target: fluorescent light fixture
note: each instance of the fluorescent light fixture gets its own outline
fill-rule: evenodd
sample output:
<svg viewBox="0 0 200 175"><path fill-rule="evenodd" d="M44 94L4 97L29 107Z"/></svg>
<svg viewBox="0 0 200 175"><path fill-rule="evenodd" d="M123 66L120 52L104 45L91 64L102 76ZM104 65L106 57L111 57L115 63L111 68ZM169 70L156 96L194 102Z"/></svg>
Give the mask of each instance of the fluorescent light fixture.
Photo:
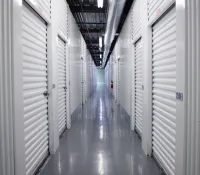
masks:
<svg viewBox="0 0 200 175"><path fill-rule="evenodd" d="M100 58L102 58L102 55L100 53Z"/></svg>
<svg viewBox="0 0 200 175"><path fill-rule="evenodd" d="M98 2L97 1L98 5L98 8L103 8L103 1L105 0L97 0Z"/></svg>
<svg viewBox="0 0 200 175"><path fill-rule="evenodd" d="M102 37L99 37L99 47L102 48L103 44Z"/></svg>

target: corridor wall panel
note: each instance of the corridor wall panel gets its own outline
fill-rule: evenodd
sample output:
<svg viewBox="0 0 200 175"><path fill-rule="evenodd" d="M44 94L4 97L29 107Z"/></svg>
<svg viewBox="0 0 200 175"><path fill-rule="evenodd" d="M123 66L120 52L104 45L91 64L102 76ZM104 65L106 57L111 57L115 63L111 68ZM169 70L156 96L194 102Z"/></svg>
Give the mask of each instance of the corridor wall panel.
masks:
<svg viewBox="0 0 200 175"><path fill-rule="evenodd" d="M153 91L153 116L152 127L153 131L152 133L153 155L160 163L167 173L171 175L175 175L175 163L176 141L176 9L174 8L157 22L152 28L153 32L152 41L153 55L152 59Z"/></svg>
<svg viewBox="0 0 200 175"><path fill-rule="evenodd" d="M87 65L88 61L87 63L88 60L87 55L88 57L88 52L86 44L84 39L81 35L81 76L80 74L82 81L81 79L82 95L82 102L84 105L87 99Z"/></svg>
<svg viewBox="0 0 200 175"><path fill-rule="evenodd" d="M115 98L116 101L117 97L117 62L115 59L113 62L113 66L112 67L113 71L112 74L113 72L112 77L114 86L113 93L113 94ZM115 58L114 54L113 57Z"/></svg>
<svg viewBox="0 0 200 175"><path fill-rule="evenodd" d="M186 150L187 154L185 160L186 158L186 171L184 175L199 175L200 173L200 116L200 79L200 54L199 49L200 45L200 32L199 28L200 24L200 4L199 0L186 0L187 11L186 14L186 38L188 42L186 46L187 54L186 58L187 58L186 64L188 69L187 74L186 87L187 85L187 93L188 97L187 98L188 102L186 106L187 110L187 118L186 122L187 130L187 145Z"/></svg>
<svg viewBox="0 0 200 175"><path fill-rule="evenodd" d="M14 121L13 98L13 85L14 87L13 78L13 68L12 66L13 62L13 58L11 53L12 47L12 41L11 34L12 36L11 26L13 27L11 20L11 16L10 14L12 10L11 4L11 0L1 0L0 3L0 174L3 175L14 175L14 153ZM5 17L6 15L6 19L5 21Z"/></svg>
<svg viewBox="0 0 200 175"><path fill-rule="evenodd" d="M119 80L121 85L120 88L120 103L122 106L131 117L131 113L132 87L132 70L130 66L131 64L132 66L133 58L133 46L132 41L130 36L132 35L132 22L131 24L132 16L132 11L130 11L125 22L120 35L117 42L119 43L115 47L117 53L116 55L116 59L119 59L120 67L120 80Z"/></svg>
<svg viewBox="0 0 200 175"><path fill-rule="evenodd" d="M22 19L22 26L23 30L22 34L23 38L22 42L23 44L23 81L24 103L24 123L25 145L26 167L26 175L33 174L34 172L45 158L49 155L49 140L48 101L48 95L44 95L48 93L48 74L47 65L48 61L47 54L47 25L44 20L39 17L36 13L31 10L31 8L24 4L23 6Z"/></svg>
<svg viewBox="0 0 200 175"><path fill-rule="evenodd" d="M85 86L86 90L86 100L88 100L90 96L92 91L91 84L92 82L90 81L91 73L91 65L93 65L91 56L89 50L87 50L86 53L86 58L85 67L86 71L85 69L86 75L85 74L86 78L86 88Z"/></svg>
<svg viewBox="0 0 200 175"><path fill-rule="evenodd" d="M82 37L74 18L71 12L69 12L69 46L70 67L70 91L71 109L71 115L75 110L79 105L80 105L82 101L81 92L81 50L81 37Z"/></svg>

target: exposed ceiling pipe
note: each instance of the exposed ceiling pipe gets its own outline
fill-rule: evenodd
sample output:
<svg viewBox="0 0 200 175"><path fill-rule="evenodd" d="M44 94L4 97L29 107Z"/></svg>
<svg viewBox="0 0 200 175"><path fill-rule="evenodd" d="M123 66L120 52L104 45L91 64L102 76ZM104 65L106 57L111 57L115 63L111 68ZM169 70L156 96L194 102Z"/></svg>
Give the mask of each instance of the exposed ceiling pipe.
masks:
<svg viewBox="0 0 200 175"><path fill-rule="evenodd" d="M111 45L115 37L117 31L121 16L123 12L124 6L126 2L126 0L109 0L109 6L108 17L106 30L105 35L104 44L105 48L104 53L104 61L106 61L107 57L109 54Z"/></svg>

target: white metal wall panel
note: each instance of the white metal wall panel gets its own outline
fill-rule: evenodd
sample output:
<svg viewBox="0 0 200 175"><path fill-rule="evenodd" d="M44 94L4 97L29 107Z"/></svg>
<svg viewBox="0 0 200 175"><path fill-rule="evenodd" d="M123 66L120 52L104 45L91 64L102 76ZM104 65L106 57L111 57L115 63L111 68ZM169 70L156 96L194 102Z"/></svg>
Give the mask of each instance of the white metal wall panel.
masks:
<svg viewBox="0 0 200 175"><path fill-rule="evenodd" d="M134 42L137 38L138 40L138 36L141 36L142 31L141 30L141 17L140 2L141 4L140 0L136 0L133 2L132 15L132 39Z"/></svg>
<svg viewBox="0 0 200 175"><path fill-rule="evenodd" d="M112 69L113 69L112 77L114 90L113 89L113 94L115 98L116 101L117 97L117 65L115 61L114 60L113 65Z"/></svg>
<svg viewBox="0 0 200 175"><path fill-rule="evenodd" d="M118 60L118 61L117 65L118 63L117 69L118 67L117 76L117 94L118 102L120 105L120 99L121 99L120 95L121 85L121 69L120 60Z"/></svg>
<svg viewBox="0 0 200 175"><path fill-rule="evenodd" d="M14 175L14 150L13 125L13 96L12 98L13 90L13 64L12 66L13 60L12 61L13 56L11 52L13 44L11 36L12 36L11 28L12 24L11 15L10 15L12 11L12 6L9 4L13 3L9 0L1 0L0 3L0 174L3 175ZM6 21L5 18L5 14L6 16Z"/></svg>
<svg viewBox="0 0 200 175"><path fill-rule="evenodd" d="M133 47L134 47L132 43L132 23L131 25L132 17L132 12L130 11L127 17L119 37L117 43L116 47L115 45L116 54L115 59L121 58L120 59L120 67L121 71L120 76L120 83L121 85L119 90L121 95L120 98L120 104L131 117L132 108L131 104L132 100L132 83L131 79L132 75L132 67L129 65L132 65L133 61Z"/></svg>
<svg viewBox="0 0 200 175"><path fill-rule="evenodd" d="M152 61L153 87L153 130L152 134L153 154L154 156L161 165L166 172L171 175L175 175L175 166L176 132L176 12L174 8L153 26L153 57Z"/></svg>
<svg viewBox="0 0 200 175"><path fill-rule="evenodd" d="M187 44L187 62L186 62L188 70L187 85L187 92L188 96L187 111L187 146L186 169L187 169L185 174L190 175L200 175L200 109L200 75L200 53L199 49L200 45L200 9L200 0L186 0L187 11L186 15L187 39L188 43Z"/></svg>
<svg viewBox="0 0 200 175"><path fill-rule="evenodd" d="M66 127L67 121L66 100L67 87L66 74L66 44L59 36L58 38L58 65L57 67L58 71L57 75L58 75L57 79L58 83L58 120L59 128L59 132L61 135L63 131Z"/></svg>
<svg viewBox="0 0 200 175"><path fill-rule="evenodd" d="M143 66L142 49L142 40L140 39L135 45L135 127L138 132L139 132L140 136L142 136L142 131L143 113L143 91L142 87L143 83Z"/></svg>
<svg viewBox="0 0 200 175"><path fill-rule="evenodd" d="M82 100L81 93L81 53L81 38L82 36L79 30L74 18L72 14L69 9L69 14L68 12L69 18L69 38L70 42L68 46L69 46L69 50L70 66L70 109L71 113L73 113L77 107L81 104Z"/></svg>
<svg viewBox="0 0 200 175"><path fill-rule="evenodd" d="M84 61L82 57L81 59L81 76L80 74L81 78L81 92L82 100L82 104L84 104Z"/></svg>
<svg viewBox="0 0 200 175"><path fill-rule="evenodd" d="M22 31L23 41L23 80L24 102L24 120L25 144L26 166L26 175L33 174L36 169L48 154L49 147L48 114L48 99L43 93L48 91L47 82L48 82L47 67L47 26L45 22L31 10L25 5L23 5L22 23L23 33Z"/></svg>

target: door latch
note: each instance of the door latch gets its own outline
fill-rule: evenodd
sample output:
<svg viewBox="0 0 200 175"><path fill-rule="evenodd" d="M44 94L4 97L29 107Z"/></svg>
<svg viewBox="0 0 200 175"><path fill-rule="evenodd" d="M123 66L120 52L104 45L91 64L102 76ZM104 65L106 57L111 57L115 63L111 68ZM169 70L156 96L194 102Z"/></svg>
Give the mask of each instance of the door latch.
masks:
<svg viewBox="0 0 200 175"><path fill-rule="evenodd" d="M50 95L48 91L46 91L42 94L46 97L50 97L48 96Z"/></svg>
<svg viewBox="0 0 200 175"><path fill-rule="evenodd" d="M176 99L180 101L183 101L183 93L177 92L176 95Z"/></svg>

